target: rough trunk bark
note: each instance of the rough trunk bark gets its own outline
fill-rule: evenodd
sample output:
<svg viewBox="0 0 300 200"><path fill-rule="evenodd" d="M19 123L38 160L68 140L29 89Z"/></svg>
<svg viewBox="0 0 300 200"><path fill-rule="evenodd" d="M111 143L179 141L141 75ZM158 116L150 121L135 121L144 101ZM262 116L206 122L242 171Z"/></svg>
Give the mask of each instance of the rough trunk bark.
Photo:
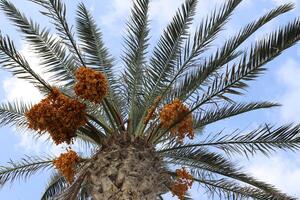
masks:
<svg viewBox="0 0 300 200"><path fill-rule="evenodd" d="M88 170L89 177L87 179L91 195L93 200L153 200L157 199L157 195L168 191L167 185L170 183L170 176L165 172L165 168L161 159L156 154L153 147L149 146L143 139L133 139L129 137L125 137L119 136L122 138L114 138L107 143L95 156Z"/></svg>

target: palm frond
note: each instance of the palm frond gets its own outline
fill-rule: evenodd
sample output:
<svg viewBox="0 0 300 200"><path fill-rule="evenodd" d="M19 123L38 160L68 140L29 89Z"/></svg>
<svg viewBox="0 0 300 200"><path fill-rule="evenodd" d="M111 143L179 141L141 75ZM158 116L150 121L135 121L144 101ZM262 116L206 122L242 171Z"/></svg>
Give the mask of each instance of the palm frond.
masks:
<svg viewBox="0 0 300 200"><path fill-rule="evenodd" d="M68 185L64 177L57 173L54 173L50 178L50 180L41 198L41 200L52 200L60 194L66 189Z"/></svg>
<svg viewBox="0 0 300 200"><path fill-rule="evenodd" d="M28 111L31 107L33 105L20 101L14 101L16 102L12 102L2 103L0 106L0 125L3 126L9 125L11 126L15 126L23 128L27 127L27 121L25 115L24 117L24 113Z"/></svg>
<svg viewBox="0 0 300 200"><path fill-rule="evenodd" d="M226 104L221 107L216 107L214 110L213 108L209 109L209 108L199 112L195 118L194 127L196 129L200 129L207 125L214 123L214 122L229 118L238 115L248 112L261 109L265 109L274 107L279 106L279 104L267 102L255 102L251 103L246 103Z"/></svg>
<svg viewBox="0 0 300 200"><path fill-rule="evenodd" d="M148 25L149 25L148 15L149 7L149 0L136 0L134 3L133 8L131 12L131 16L130 20L127 24L127 36L125 39L125 55L123 56L123 60L126 66L124 76L125 85L127 92L128 96L129 108L129 116L130 121L129 128L130 128L129 132L133 132L138 123L145 108L142 101L143 97L142 98L143 93L144 77L146 61L147 48L149 45L148 41L149 29Z"/></svg>
<svg viewBox="0 0 300 200"><path fill-rule="evenodd" d="M177 86L173 86L173 84L177 84L181 82L183 77L185 77L183 83L190 81L185 74L190 74L191 70L193 73L193 68L199 65L199 56L207 50L215 38L217 34L221 31L223 27L226 23L234 10L241 2L241 0L230 0L225 3L217 10L215 9L213 13L205 19L201 23L199 28L195 32L192 38L191 34L185 44L184 48L182 48L176 65L178 66L172 78L162 93L163 98L168 91L170 93L167 95L168 101L172 101L180 93L176 90ZM184 89L179 85L180 91ZM175 87L175 91L176 92L172 91ZM185 83L183 86L186 87Z"/></svg>
<svg viewBox="0 0 300 200"><path fill-rule="evenodd" d="M197 3L197 0L186 0L184 4L181 7L176 13L171 22L164 31L163 34L154 50L152 58L150 60L150 66L147 71L147 81L146 90L148 97L150 105L156 96L160 95L161 91L169 80L170 75L172 75L174 70L176 66L175 65L182 47L184 40L188 38L188 30L192 22L194 16Z"/></svg>
<svg viewBox="0 0 300 200"><path fill-rule="evenodd" d="M102 138L101 138L96 134L98 133L93 132L86 127L82 127L77 130L76 135L78 138L76 141L81 149L85 149L84 153L85 152L88 152L88 150L93 149L98 146L101 140L102 142Z"/></svg>
<svg viewBox="0 0 300 200"><path fill-rule="evenodd" d="M209 48L211 43L213 42L219 32L222 30L235 9L241 2L243 0L229 0L217 9L214 10L211 15L207 16L200 24L193 35L190 35L186 42L181 54L182 54L178 61L178 65L180 66L178 71L184 72L188 67L195 66L195 62L198 63L199 56ZM179 73L177 71L178 75L179 77Z"/></svg>
<svg viewBox="0 0 300 200"><path fill-rule="evenodd" d="M84 66L86 65L83 58L82 58L79 47L78 47L72 31L72 29L67 22L66 15L66 7L64 3L63 4L61 0L29 0L32 2L37 4L41 6L45 9L45 11L41 11L42 14L50 18L52 23L57 31L58 35L62 38L62 40L64 43L74 55L76 59L76 62L77 66Z"/></svg>
<svg viewBox="0 0 300 200"><path fill-rule="evenodd" d="M170 147L166 147L159 152L173 151L179 149L191 149L205 147L214 147L219 149L223 151L228 155L239 154L245 154L245 156L253 155L257 153L262 153L268 157L272 152L276 152L278 149L283 150L288 150L295 151L300 148L300 125L295 126L289 125L281 126L277 128L273 126L267 124L246 134L238 133L233 133L225 135L222 132L209 137L204 141L194 144L179 145L177 144Z"/></svg>
<svg viewBox="0 0 300 200"><path fill-rule="evenodd" d="M3 185L8 182L12 182L16 180L27 180L27 179L38 171L48 169L52 166L52 160L54 159L49 156L45 157L29 156L25 156L25 157L21 159L22 160L17 162L10 160L12 161L8 162L8 166L0 166L0 185L4 186Z"/></svg>
<svg viewBox="0 0 300 200"><path fill-rule="evenodd" d="M232 94L236 95L242 94L240 90L247 87L246 81L253 80L266 69L264 65L272 60L282 53L286 49L292 46L297 43L300 39L300 20L296 19L284 27L280 28L267 36L266 38L259 41L251 48L249 54L245 52L243 56L240 60L238 65L234 64L232 68L213 80L211 87L209 87L206 94L204 94L200 104L204 103L202 100L206 102L210 101L214 96L227 99L224 95L227 94Z"/></svg>
<svg viewBox="0 0 300 200"><path fill-rule="evenodd" d="M114 60L110 54L105 46L102 38L102 34L90 12L87 9L83 3L80 3L78 7L76 20L78 36L80 40L83 52L85 53L86 65L98 66L94 69L97 69L103 71L111 81L115 81L112 70L113 62Z"/></svg>
<svg viewBox="0 0 300 200"><path fill-rule="evenodd" d="M3 37L0 33L0 64L2 68L11 72L14 76L18 78L23 79L31 83L38 88L43 91L51 91L51 88L48 83L44 80L36 73L34 71L30 66L24 57L17 51L13 42L8 36Z"/></svg>
<svg viewBox="0 0 300 200"><path fill-rule="evenodd" d="M258 180L244 173L238 168L229 161L222 156L216 153L209 152L203 148L192 148L190 149L180 149L173 151L163 153L167 162L173 164L186 166L196 171L198 169L208 171L216 174L234 179L250 185L259 189L263 191L267 194L272 196L273 198L286 199L295 199L292 197L290 197L276 189L275 187L271 185Z"/></svg>
<svg viewBox="0 0 300 200"><path fill-rule="evenodd" d="M239 185L236 182L226 178L223 178L219 179L207 177L206 175L201 176L194 173L194 178L193 180L198 183L201 187L205 189L206 191L205 195L209 197L209 199L215 199L219 198L220 200L222 199L239 200L247 199L252 198L250 199L265 200L271 200L275 198L271 195L267 194L261 190L253 187ZM169 172L169 174L175 177L176 177L176 173L174 172Z"/></svg>
<svg viewBox="0 0 300 200"><path fill-rule="evenodd" d="M87 192L85 187L83 185L79 190L77 195L76 193L69 195L69 196L64 193L67 191L68 191L68 187L71 186L67 182L64 177L57 173L54 173L51 177L51 178L45 191L41 199L42 200L52 200L56 199L67 198L68 200L72 200L71 199L67 197L71 197L72 196L70 195L77 196L77 199L75 200L90 200L90 197Z"/></svg>
<svg viewBox="0 0 300 200"><path fill-rule="evenodd" d="M198 182L205 190L206 188L206 194L211 198L209 199L214 199L219 198L220 200L224 199L237 200L251 199L264 200L273 200L274 196L267 194L261 190L252 187L248 187L242 186L238 184L233 181L227 179L211 180L204 180L195 178L194 180Z"/></svg>
<svg viewBox="0 0 300 200"><path fill-rule="evenodd" d="M96 144L101 145L101 144L106 137L106 135L93 123L89 121L87 121L87 125L83 127L81 127L77 130L76 135L84 142L85 142L90 145L92 144Z"/></svg>
<svg viewBox="0 0 300 200"><path fill-rule="evenodd" d="M198 98L191 110L182 117L183 118L198 109L202 106L208 103L214 102L214 99L219 98L229 101L232 100L226 96L229 95L238 95L242 94L240 90L247 87L246 81L254 80L259 75L266 70L265 65L266 64L275 58L288 48L296 44L300 39L300 19L295 19L294 21L283 27L282 27L270 34L266 38L259 41L251 48L249 53L244 53L243 57L240 59L239 64L234 64L233 67L214 79L211 84L203 95ZM170 128L177 124L180 120L179 118Z"/></svg>
<svg viewBox="0 0 300 200"><path fill-rule="evenodd" d="M263 26L272 20L281 15L293 9L294 5L292 4L285 4L274 9L269 12L257 20L248 24L234 36L225 42L225 43L221 48L217 49L215 53L204 60L203 63L198 66L197 69L187 74L184 79L180 87L174 92L176 96L186 100L191 95L201 86L203 86L208 83L204 83L210 81L209 77L215 76L215 72L221 68L227 63L238 57L242 53L236 49L247 40L254 33Z"/></svg>
<svg viewBox="0 0 300 200"><path fill-rule="evenodd" d="M94 70L99 70L105 74L109 81L109 100L118 110L122 110L124 106L121 102L120 95L118 95L118 90L120 86L115 78L115 74L113 70L113 59L106 48L102 39L102 34L97 26L95 21L90 13L82 3L78 7L76 22L77 22L77 30L81 44L83 53L85 53L86 64L91 66Z"/></svg>
<svg viewBox="0 0 300 200"><path fill-rule="evenodd" d="M193 112L197 110L202 106L211 103L215 103L215 99L220 99L228 101L232 101L227 95L240 95L242 94L241 90L247 87L246 81L254 80L256 78L264 71L266 70L265 65L266 64L281 54L285 50L290 47L296 44L300 39L300 19L295 19L295 20L286 25L287 26L282 27L270 34L266 38L256 42L254 46L250 50L249 54L245 52L242 58L240 59L239 64L233 64L233 67L214 79L212 83L202 95L198 97L190 111L183 115L172 124L169 128L165 130L159 135L158 139L164 136L175 126L183 119L188 115Z"/></svg>
<svg viewBox="0 0 300 200"><path fill-rule="evenodd" d="M82 196L84 200L85 198L84 191L82 191L83 186L86 180L87 176L86 176L88 172L87 171L86 167L90 165L88 164L85 166L81 166L80 171L77 175L76 179L64 192L60 194L58 199L65 200L77 200L79 196L79 200ZM84 193L81 193L82 192Z"/></svg>
<svg viewBox="0 0 300 200"><path fill-rule="evenodd" d="M45 72L51 73L51 77L50 80L57 82L63 81L62 82L66 81L72 84L74 77L74 67L75 65L74 60L66 51L65 47L61 45L61 41L52 37L47 29L40 29L39 25L35 23L30 19L29 19L23 14L10 2L6 0L1 0L0 6L8 17L19 29L24 35L26 39L30 44L34 51L39 57L41 60L41 65L45 67L44 73Z"/></svg>

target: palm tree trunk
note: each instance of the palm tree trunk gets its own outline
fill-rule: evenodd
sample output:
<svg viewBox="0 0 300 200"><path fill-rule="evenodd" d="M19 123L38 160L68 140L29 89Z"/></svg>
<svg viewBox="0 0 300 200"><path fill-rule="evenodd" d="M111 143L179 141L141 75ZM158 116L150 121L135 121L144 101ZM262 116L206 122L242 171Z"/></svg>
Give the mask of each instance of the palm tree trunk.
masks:
<svg viewBox="0 0 300 200"><path fill-rule="evenodd" d="M169 189L165 186L170 184L170 178L167 174L162 161L155 153L154 148L150 146L142 139L133 139L128 136L120 138L111 140L95 155L89 168L89 176L87 180L89 185L91 195L93 200L142 200L153 200L157 199L158 194L164 193Z"/></svg>

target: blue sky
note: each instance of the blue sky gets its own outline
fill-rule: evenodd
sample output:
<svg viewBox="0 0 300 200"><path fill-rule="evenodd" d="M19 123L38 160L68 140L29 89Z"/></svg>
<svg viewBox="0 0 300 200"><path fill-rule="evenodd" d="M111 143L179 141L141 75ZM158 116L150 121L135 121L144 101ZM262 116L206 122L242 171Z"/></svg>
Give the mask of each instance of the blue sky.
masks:
<svg viewBox="0 0 300 200"><path fill-rule="evenodd" d="M217 123L207 129L207 132L222 130L229 133L237 128L248 129L256 127L262 122L270 122L280 124L291 122L300 123L300 108L297 104L300 100L300 81L299 77L300 71L299 61L300 57L300 43L298 45L288 50L274 61L268 64L268 71L256 81L251 83L246 95L240 98L242 101L265 100L279 102L284 106L274 109L255 112ZM298 186L300 182L300 160L299 153L283 152L278 152L273 154L268 158L258 154L255 158L246 159L239 157L232 158L244 166L246 171L261 179L274 184L285 192L300 197ZM104 39L112 54L118 59L122 50L122 38L125 34L125 23L128 16L131 0L85 0L86 6L91 10L103 33ZM221 42L237 31L242 25L256 19L272 8L283 3L290 2L296 3L296 9L290 13L283 16L271 22L253 36L250 40L254 41L278 26L296 17L300 10L300 0L244 0L232 17L232 21L227 25L225 30L219 35ZM34 155L44 153L59 153L64 147L54 147L44 142L33 140L30 133L21 133L9 127L2 127L0 131L1 138L0 143L0 165L4 165L11 158L16 161L25 154ZM26 182L18 181L11 185L4 186L0 191L0 199L21 200L34 200L39 198L47 182L49 171L34 176ZM4 102L16 99L22 99L26 101L37 101L42 97L30 85L12 77L1 69L0 74L0 101ZM153 46L165 26L183 0L152 0L150 13L151 21L151 45ZM0 30L14 39L16 44L20 50L28 59L31 64L36 70L40 72L39 59L29 51L29 47L1 13L0 18ZM17 7L44 26L50 26L44 17L37 12L37 7L28 1L12 0ZM213 7L227 0L200 0L194 28L200 21L201 17L205 16ZM74 23L76 5L81 1L73 0L67 2L70 23ZM192 192L195 199L203 199L202 191L195 187ZM117 65L120 69L122 64L119 59Z"/></svg>

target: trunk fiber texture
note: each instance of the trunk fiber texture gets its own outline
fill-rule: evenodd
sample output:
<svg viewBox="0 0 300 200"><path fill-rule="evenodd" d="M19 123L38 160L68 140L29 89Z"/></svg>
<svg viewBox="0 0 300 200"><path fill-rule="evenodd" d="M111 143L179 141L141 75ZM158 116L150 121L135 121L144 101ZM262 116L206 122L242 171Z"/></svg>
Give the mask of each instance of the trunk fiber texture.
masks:
<svg viewBox="0 0 300 200"><path fill-rule="evenodd" d="M93 200L156 200L158 195L169 190L165 185L169 185L170 181L169 175L165 172L165 168L161 159L155 152L154 148L147 144L144 139L134 139L127 136L126 137L120 136L120 138L113 138L105 144L101 150L94 157L89 166L88 171L87 183Z"/></svg>

